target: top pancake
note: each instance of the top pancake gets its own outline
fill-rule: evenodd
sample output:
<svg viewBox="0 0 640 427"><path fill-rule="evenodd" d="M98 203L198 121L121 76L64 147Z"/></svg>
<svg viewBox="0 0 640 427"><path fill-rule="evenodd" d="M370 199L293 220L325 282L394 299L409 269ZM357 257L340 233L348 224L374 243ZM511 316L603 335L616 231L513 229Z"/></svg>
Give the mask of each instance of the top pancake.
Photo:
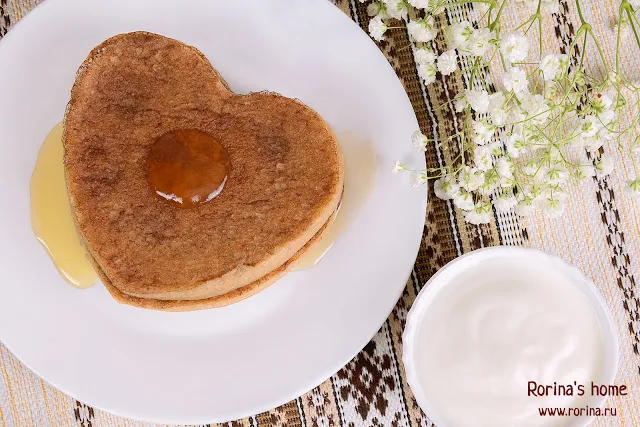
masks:
<svg viewBox="0 0 640 427"><path fill-rule="evenodd" d="M68 192L78 228L93 258L114 287L128 295L166 300L201 299L224 294L254 281L285 263L315 235L334 212L339 202L343 184L343 164L337 143L330 129L318 114L300 102L271 93L233 94L205 57L197 50L182 43L156 34L138 32L114 36L94 49L78 72L65 117L64 156ZM191 209L178 208L156 197L147 182L146 165L149 148L159 136L177 129L199 129L217 138L229 154L231 169L222 193L211 201Z"/></svg>

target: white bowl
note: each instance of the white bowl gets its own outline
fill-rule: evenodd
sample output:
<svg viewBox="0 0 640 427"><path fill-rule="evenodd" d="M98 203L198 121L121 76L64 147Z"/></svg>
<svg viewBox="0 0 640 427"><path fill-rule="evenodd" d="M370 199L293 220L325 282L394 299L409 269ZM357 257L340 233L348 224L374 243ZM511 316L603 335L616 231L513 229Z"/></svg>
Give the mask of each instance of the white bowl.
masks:
<svg viewBox="0 0 640 427"><path fill-rule="evenodd" d="M504 259L505 261L517 259L526 259L528 263L538 264L540 268L554 268L564 273L588 299L594 310L603 335L603 370L599 384L608 385L613 384L617 371L619 353L616 327L606 302L594 284L590 281L575 267L565 262L558 257L535 249L511 246L499 246L476 250L455 259L443 267L428 281L420 292L408 314L403 337L403 361L406 369L407 381L414 394L418 404L432 422L441 427L456 427L446 423L442 414L438 413L430 403L430 399L421 383L416 363L416 337L423 314L427 311L437 293L451 283L455 277L477 267L482 263L489 260ZM571 426L583 426L592 421L592 417L571 417ZM607 397L589 396L588 405L593 408L602 406Z"/></svg>

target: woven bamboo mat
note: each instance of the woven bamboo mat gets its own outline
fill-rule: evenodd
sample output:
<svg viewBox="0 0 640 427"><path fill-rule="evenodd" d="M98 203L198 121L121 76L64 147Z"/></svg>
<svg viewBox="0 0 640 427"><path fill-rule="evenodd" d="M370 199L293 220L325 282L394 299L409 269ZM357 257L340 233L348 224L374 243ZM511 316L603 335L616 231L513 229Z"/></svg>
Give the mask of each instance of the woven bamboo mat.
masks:
<svg viewBox="0 0 640 427"><path fill-rule="evenodd" d="M590 181L569 193L571 202L563 218L550 220L538 214L523 220L511 214L497 214L491 224L480 226L467 225L450 203L437 199L431 191L422 242L413 273L400 300L384 325L362 352L334 376L308 393L276 409L225 425L230 426L292 426L336 427L347 426L432 426L419 409L408 387L401 361L401 336L407 312L420 288L438 269L457 256L480 247L502 244L535 247L558 255L581 269L598 286L611 308L618 327L621 351L617 384L626 384L630 391L628 396L610 399L606 406L617 408L617 416L597 419L593 426L640 426L640 305L638 283L640 276L640 204L622 196L622 183L632 178L632 166L618 157L618 166L611 176ZM45 383L19 363L16 358L0 344L0 426L152 426L147 424L122 418L93 408L75 400ZM411 100L423 133L444 137L456 133L455 114L448 108L439 108L462 87L465 77L458 74L442 78L425 89L418 78L405 29L391 29L380 47L395 69ZM572 3L561 0L561 13L549 17L545 25L543 41L547 49L566 50L578 19ZM584 0L584 9L591 22L606 39L619 0ZM7 31L42 0L0 0L0 38ZM364 29L369 24L365 5L356 0L334 0L337 6ZM431 146L425 155L429 168L446 164L455 148L440 152ZM623 60L640 70L640 56L637 50L628 49ZM525 10L517 7L507 13L507 21L519 23ZM487 79L495 74L491 69Z"/></svg>

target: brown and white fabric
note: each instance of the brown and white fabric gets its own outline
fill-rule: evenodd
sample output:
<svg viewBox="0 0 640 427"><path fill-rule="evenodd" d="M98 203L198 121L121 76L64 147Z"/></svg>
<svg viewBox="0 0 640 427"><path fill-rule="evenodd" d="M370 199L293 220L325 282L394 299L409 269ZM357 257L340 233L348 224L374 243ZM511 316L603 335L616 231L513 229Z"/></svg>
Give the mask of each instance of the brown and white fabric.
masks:
<svg viewBox="0 0 640 427"><path fill-rule="evenodd" d="M437 199L431 190L420 249L411 277L401 298L383 326L361 353L331 378L304 395L278 408L244 419L224 424L230 427L281 427L313 427L432 426L430 422L420 410L407 384L401 360L401 335L409 308L423 285L438 269L457 256L481 247L503 244L535 247L558 255L581 269L599 288L612 309L617 324L621 350L617 383L628 385L629 395L608 400L607 406L617 408L617 416L597 419L593 426L640 427L640 249L640 204L622 195L622 185L634 175L630 162L623 160L614 147L609 147L617 159L617 168L610 177L591 180L569 194L571 202L563 218L550 220L539 213L523 220L512 214L496 214L491 224L480 226L468 225L450 203ZM33 374L0 344L0 426L83 426L152 426L149 424L130 420L95 409L60 392ZM393 27L379 47L394 67L410 98L423 134L443 138L456 133L463 118L455 113L449 101L464 86L468 76L458 73L442 78L426 88L418 78L406 29ZM561 12L546 18L543 34L545 50L566 51L579 22L572 0L561 0ZM619 0L582 0L583 11L603 39L613 39L610 29L617 12ZM1 37L42 0L0 0L0 37ZM367 5L357 0L333 0L340 9L364 29L368 27ZM457 146L429 147L425 155L428 167L442 166L455 159ZM506 13L506 27L521 21L526 12L525 5L519 2ZM624 52L622 60L640 75L640 50L630 49ZM455 15L473 19L475 14L471 7L465 6L441 18L450 21ZM497 81L499 71L486 69L484 79ZM0 63L0 67L10 67L11 63ZM443 49L443 40L438 40L436 44ZM73 334L73 329L60 332ZM395 141L406 145L410 141Z"/></svg>

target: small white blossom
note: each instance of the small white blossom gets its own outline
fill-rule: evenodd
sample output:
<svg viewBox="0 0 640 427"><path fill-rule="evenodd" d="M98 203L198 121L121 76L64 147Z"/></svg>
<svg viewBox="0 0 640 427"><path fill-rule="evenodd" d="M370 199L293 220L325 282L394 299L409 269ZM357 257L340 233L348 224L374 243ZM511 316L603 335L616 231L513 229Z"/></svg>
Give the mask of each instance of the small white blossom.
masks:
<svg viewBox="0 0 640 427"><path fill-rule="evenodd" d="M527 78L526 73L523 69L516 67L512 67L504 73L503 80L503 84L508 91L513 90L517 94L523 93L528 90L528 82Z"/></svg>
<svg viewBox="0 0 640 427"><path fill-rule="evenodd" d="M488 113L490 98L488 93L485 89L479 90L476 89L472 90L467 89L465 92L465 96L466 100L469 104L473 110L479 113Z"/></svg>
<svg viewBox="0 0 640 427"><path fill-rule="evenodd" d="M528 38L524 35L516 33L510 33L503 37L500 43L500 51L505 59L509 63L523 61L527 58L528 54L529 44Z"/></svg>
<svg viewBox="0 0 640 427"><path fill-rule="evenodd" d="M581 127L582 137L589 138L594 137L603 126L602 125L596 116L592 115L587 115L582 121Z"/></svg>
<svg viewBox="0 0 640 427"><path fill-rule="evenodd" d="M531 119L533 124L542 124L547 120L550 114L550 108L546 100L542 95L525 93L521 97L521 108L524 112L527 118Z"/></svg>
<svg viewBox="0 0 640 427"><path fill-rule="evenodd" d="M602 127L596 134L591 137L583 137L583 145L587 151L595 155L603 145L614 137L606 128ZM598 123L594 126L600 127L602 126Z"/></svg>
<svg viewBox="0 0 640 427"><path fill-rule="evenodd" d="M504 193L500 193L497 197L493 198L493 203L496 211L501 212L505 212L509 211L517 205L517 201L516 197L512 194Z"/></svg>
<svg viewBox="0 0 640 427"><path fill-rule="evenodd" d="M634 199L640 200L640 178L636 178L635 180L628 181L625 186L624 190L624 194Z"/></svg>
<svg viewBox="0 0 640 427"><path fill-rule="evenodd" d="M424 135L422 133L419 129L412 134L411 142L412 140L412 146L418 151L426 151L426 149L428 142L428 138Z"/></svg>
<svg viewBox="0 0 640 427"><path fill-rule="evenodd" d="M475 148L474 153L474 162L477 168L481 171L487 171L493 166L492 150L490 146L486 145L484 146L479 146Z"/></svg>
<svg viewBox="0 0 640 427"><path fill-rule="evenodd" d="M384 34L387 30L387 26L382 20L382 15L378 15L369 21L369 32L372 38L378 41L383 40Z"/></svg>
<svg viewBox="0 0 640 427"><path fill-rule="evenodd" d="M484 56L490 45L490 40L494 38L496 35L487 28L481 28L479 29L474 29L472 34L469 39L465 47L472 55L479 56Z"/></svg>
<svg viewBox="0 0 640 427"><path fill-rule="evenodd" d="M427 86L435 81L437 71L436 67L432 64L419 64L417 68L418 74L424 81Z"/></svg>
<svg viewBox="0 0 640 427"><path fill-rule="evenodd" d="M450 28L450 33L453 43L453 48L460 48L464 49L469 41L474 30L473 26L467 21L463 21L456 23L452 24Z"/></svg>
<svg viewBox="0 0 640 427"><path fill-rule="evenodd" d="M437 197L441 199L446 200L453 199L455 194L459 192L459 186L451 176L446 176L438 179L434 182L434 190Z"/></svg>
<svg viewBox="0 0 640 427"><path fill-rule="evenodd" d="M486 224L490 222L493 215L491 203L486 202L482 203L478 203L474 205L472 210L465 212L464 216L466 221L472 224L478 225L481 224Z"/></svg>
<svg viewBox="0 0 640 427"><path fill-rule="evenodd" d="M494 93L490 95L489 100L488 112L494 124L499 126L503 125L506 121L507 117L507 113L504 108L506 100L506 98L503 92L499 91Z"/></svg>
<svg viewBox="0 0 640 427"><path fill-rule="evenodd" d="M422 184L420 174L420 172L413 170L411 171L410 172L410 183L412 187L416 188L420 188Z"/></svg>
<svg viewBox="0 0 640 427"><path fill-rule="evenodd" d="M419 42L428 42L432 40L436 37L438 32L434 25L432 16L424 19L416 21L417 20L410 20L407 24L407 29L409 34L414 41Z"/></svg>
<svg viewBox="0 0 640 427"><path fill-rule="evenodd" d="M455 50L451 49L442 53L438 58L437 63L437 67L440 72L444 75L448 75L454 72L457 68L457 55Z"/></svg>
<svg viewBox="0 0 640 427"><path fill-rule="evenodd" d="M513 174L514 165L509 159L505 157L500 157L496 162L496 170L500 177L509 179L513 179L514 175Z"/></svg>
<svg viewBox="0 0 640 427"><path fill-rule="evenodd" d="M545 198L544 200L543 209L547 216L551 218L556 218L562 215L566 208L566 203L562 200L554 198Z"/></svg>
<svg viewBox="0 0 640 427"><path fill-rule="evenodd" d="M524 216L523 217L528 215L534 210L535 206L535 200L530 198L524 198L519 201L515 207L515 213L520 216Z"/></svg>
<svg viewBox="0 0 640 427"><path fill-rule="evenodd" d="M523 134L515 133L508 137L505 144L508 154L513 158L518 158L520 154L526 145Z"/></svg>
<svg viewBox="0 0 640 427"><path fill-rule="evenodd" d="M404 0L383 0L386 5L386 11L391 18L397 19L401 19L406 20L408 13L407 5Z"/></svg>
<svg viewBox="0 0 640 427"><path fill-rule="evenodd" d="M418 65L433 65L436 59L436 55L431 49L424 48L414 50L414 59Z"/></svg>
<svg viewBox="0 0 640 427"><path fill-rule="evenodd" d="M484 120L480 121L473 120L472 122L475 133L476 133L474 141L479 145L483 145L492 139L494 133L496 129L496 127Z"/></svg>
<svg viewBox="0 0 640 427"><path fill-rule="evenodd" d="M395 161L393 165L393 172L394 174L407 169L400 161Z"/></svg>
<svg viewBox="0 0 640 427"><path fill-rule="evenodd" d="M615 113L612 108L613 100L609 95L600 93L595 96L595 98L591 101L591 105L595 112L597 117L602 124L607 125L612 122L615 116Z"/></svg>
<svg viewBox="0 0 640 427"><path fill-rule="evenodd" d="M474 205L473 198L470 192L464 190L460 190L454 194L453 199L454 204L458 209L465 210L469 210L473 209Z"/></svg>
<svg viewBox="0 0 640 427"><path fill-rule="evenodd" d="M454 106L456 112L461 112L467 108L468 104L464 96L459 96L455 99Z"/></svg>
<svg viewBox="0 0 640 427"><path fill-rule="evenodd" d="M474 191L478 189L482 184L484 180L484 176L475 168L466 166L461 169L459 174L458 179L460 187L467 191Z"/></svg>
<svg viewBox="0 0 640 427"><path fill-rule="evenodd" d="M609 175L613 170L614 166L614 162L611 156L604 154L596 164L595 166L596 172L597 177L603 177Z"/></svg>
<svg viewBox="0 0 640 427"><path fill-rule="evenodd" d="M550 184L556 184L564 182L568 176L568 171L563 165L557 164L550 167L546 167L542 170L542 174L544 181Z"/></svg>
<svg viewBox="0 0 640 427"><path fill-rule="evenodd" d="M550 81L556 78L556 76L568 65L567 55L547 54L541 60L539 68L542 70L544 79L546 81Z"/></svg>

